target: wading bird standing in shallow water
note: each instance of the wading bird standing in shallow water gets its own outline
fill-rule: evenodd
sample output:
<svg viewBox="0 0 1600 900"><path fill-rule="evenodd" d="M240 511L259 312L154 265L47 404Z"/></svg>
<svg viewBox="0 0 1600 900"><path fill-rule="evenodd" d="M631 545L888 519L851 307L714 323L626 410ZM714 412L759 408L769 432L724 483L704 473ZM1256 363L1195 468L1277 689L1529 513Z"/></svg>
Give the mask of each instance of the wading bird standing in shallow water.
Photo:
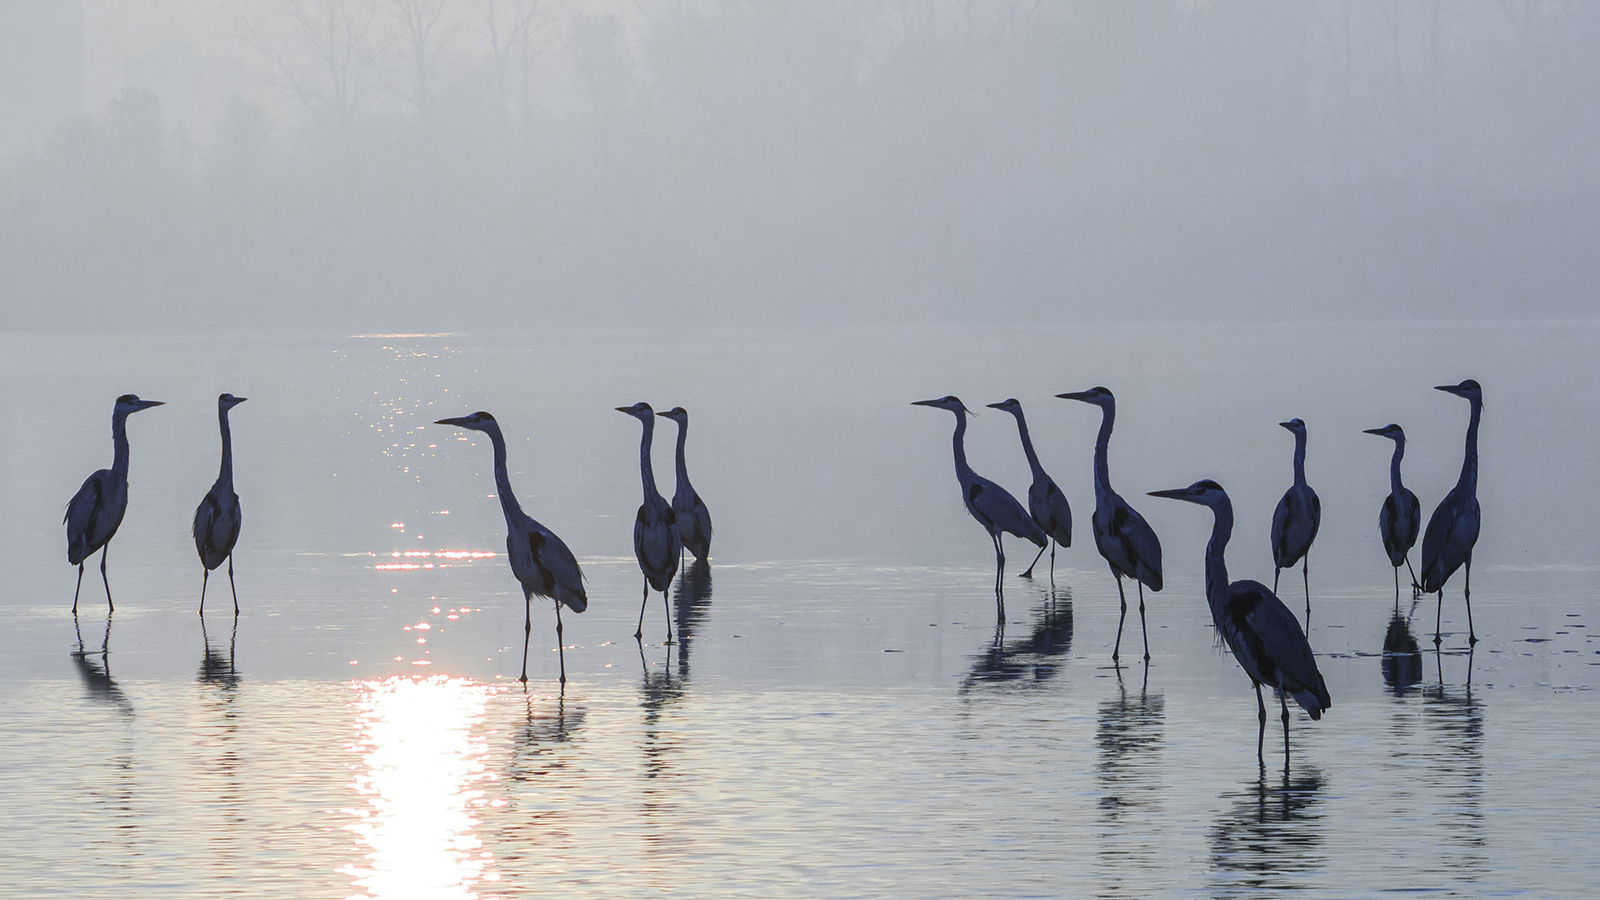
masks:
<svg viewBox="0 0 1600 900"><path fill-rule="evenodd" d="M129 443L126 434L126 419L132 413L164 404L160 401L142 400L134 394L125 394L116 399L112 420L114 458L112 468L98 470L88 477L68 504L64 518L68 543L68 560L79 568L73 608L76 614L83 573L83 561L97 550L101 550L100 569L107 593L108 607L114 610L107 573L105 549L117 530L125 514L128 498Z"/></svg>
<svg viewBox="0 0 1600 900"><path fill-rule="evenodd" d="M1214 625L1252 681L1257 694L1259 715L1258 758L1264 764L1264 731L1267 714L1260 687L1265 683L1277 691L1282 709L1286 764L1289 752L1287 696L1292 696L1315 721L1331 706L1331 699L1309 644L1297 620L1273 592L1260 583L1247 580L1229 582L1225 562L1225 549L1233 527L1233 510L1226 492L1215 481L1201 480L1186 488L1151 492L1152 496L1183 500L1209 507L1214 512L1214 529L1205 554L1205 587Z"/></svg>
<svg viewBox="0 0 1600 900"><path fill-rule="evenodd" d="M199 613L203 615L205 594L210 572L226 560L236 616L239 610L231 556L240 532L242 515L239 499L233 488L231 434L228 415L230 409L248 399L223 392L218 399L218 412L221 441L221 460L218 478L197 507L194 519L193 535L204 571Z"/></svg>
<svg viewBox="0 0 1600 900"><path fill-rule="evenodd" d="M912 404L952 411L957 420L953 437L954 459L957 476L967 510L990 535L996 553L997 567L995 587L999 620L1004 622L1003 590L1002 586L1005 560L1002 545L1003 533L1009 533L1032 542L1042 550L1048 545L1049 537L1014 497L998 485L974 472L967 462L964 447L968 410L956 396L946 396L939 399L916 401Z"/></svg>
<svg viewBox="0 0 1600 900"><path fill-rule="evenodd" d="M653 475L651 452L655 414L648 403L640 402L630 407L616 407L617 411L633 416L642 423L640 454L643 501L636 516L633 536L636 556L645 580L636 640L642 640L642 622L650 590L654 589L662 593L667 620L667 645L672 643L672 612L668 592L682 556L683 547L674 510L659 493Z"/></svg>
<svg viewBox="0 0 1600 900"><path fill-rule="evenodd" d="M1279 575L1283 568L1290 568L1297 561L1302 562L1307 622L1309 622L1309 596L1308 551L1315 538L1320 525L1320 499L1306 481L1304 464L1306 452L1307 434L1305 423L1299 417L1278 424L1294 434L1295 444L1293 459L1294 484L1285 492L1275 509L1271 529L1271 545L1275 566L1273 591L1277 591Z"/></svg>
<svg viewBox="0 0 1600 900"><path fill-rule="evenodd" d="M1097 386L1087 391L1058 394L1057 398L1079 400L1102 408L1102 423L1097 437L1094 459L1094 482L1096 505L1091 523L1098 551L1107 561L1116 580L1121 608L1117 638L1113 653L1114 664L1119 661L1120 642L1127 606L1122 580L1124 576L1135 579L1138 589L1145 662L1150 660L1142 589L1147 585L1158 593L1163 587L1161 548L1158 538L1142 516L1110 487L1108 469L1108 445L1115 418L1115 398L1109 389Z"/></svg>
<svg viewBox="0 0 1600 900"><path fill-rule="evenodd" d="M1363 430L1367 433L1391 439L1395 443L1390 469L1391 492L1384 500L1379 517L1379 528L1384 547L1394 571L1397 604L1399 596L1398 568L1403 564L1407 567L1414 589L1418 587L1416 575L1408 559L1409 550L1414 546L1420 530L1420 504L1415 494L1403 485L1401 479L1401 463L1404 455L1406 439L1402 428L1397 424L1390 424L1380 428Z"/></svg>
<svg viewBox="0 0 1600 900"><path fill-rule="evenodd" d="M554 600L556 613L560 683L565 686L563 629L560 610L563 604L580 614L586 610L587 602L581 569L573 554L559 537L523 512L512 491L507 470L505 442L499 424L489 412L479 411L467 416L439 420L435 423L486 433L492 443L496 487L508 528L507 550L510 566L525 593L525 640L521 682L527 684L526 667L531 627L531 596L536 595Z"/></svg>
<svg viewBox="0 0 1600 900"><path fill-rule="evenodd" d="M1016 418L1021 442L1032 474L1032 480L1028 495L1028 509L1034 521L1051 538L1051 578L1055 556L1055 545L1071 547L1071 511L1066 497L1043 469L1034 450L1020 403L1013 398L987 406L1010 413ZM1045 551L1043 547L1033 562L1020 577L1031 578L1033 569Z"/></svg>
<svg viewBox="0 0 1600 900"><path fill-rule="evenodd" d="M1477 643L1472 623L1470 604L1470 571L1472 552L1479 533L1480 508L1476 493L1478 466L1478 435L1482 406L1481 386L1474 380L1468 378L1457 385L1438 386L1434 388L1468 399L1470 406L1470 421L1466 436L1463 466L1458 482L1433 512L1424 534L1422 551L1420 588L1425 593L1438 593L1435 644L1441 644L1442 588L1449 577L1464 564L1465 568L1464 598L1469 622L1469 645Z"/></svg>
<svg viewBox="0 0 1600 900"><path fill-rule="evenodd" d="M671 503L682 546L698 560L704 561L708 558L712 532L712 523L707 508L690 483L687 473L685 458L685 447L688 428L688 413L680 406L656 415L675 421L678 426L675 461L676 475L675 492Z"/></svg>

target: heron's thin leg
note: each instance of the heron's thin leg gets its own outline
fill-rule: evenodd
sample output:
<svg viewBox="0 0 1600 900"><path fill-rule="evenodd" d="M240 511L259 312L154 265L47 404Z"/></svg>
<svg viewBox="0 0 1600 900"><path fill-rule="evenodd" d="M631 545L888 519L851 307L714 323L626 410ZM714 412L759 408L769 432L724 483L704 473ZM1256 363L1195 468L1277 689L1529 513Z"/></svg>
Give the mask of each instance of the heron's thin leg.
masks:
<svg viewBox="0 0 1600 900"><path fill-rule="evenodd" d="M1309 594L1309 578L1308 574L1309 552L1303 559L1302 565L1306 605L1306 621L1309 626L1310 607Z"/></svg>
<svg viewBox="0 0 1600 900"><path fill-rule="evenodd" d="M102 547L102 556L100 568L107 595L109 609L114 612L114 604L112 600L107 573L106 561L109 545L109 541Z"/></svg>
<svg viewBox="0 0 1600 900"><path fill-rule="evenodd" d="M1404 558L1411 580L1414 593L1420 592L1420 586L1417 581L1413 567L1409 560L1409 555L1407 554Z"/></svg>
<svg viewBox="0 0 1600 900"><path fill-rule="evenodd" d="M526 668L531 634L531 595L525 592L525 638L522 671L519 679L525 686L527 682Z"/></svg>
<svg viewBox="0 0 1600 900"><path fill-rule="evenodd" d="M642 622L648 600L648 595L650 587L648 577L645 578L643 596L638 624L636 630L635 637L637 641L642 641Z"/></svg>
<svg viewBox="0 0 1600 900"><path fill-rule="evenodd" d="M1440 628L1442 616L1442 584L1437 593L1436 620L1436 632L1434 640L1436 647L1442 643Z"/></svg>
<svg viewBox="0 0 1600 900"><path fill-rule="evenodd" d="M1275 565L1273 592L1276 596L1278 592L1279 576L1281 573L1281 568Z"/></svg>
<svg viewBox="0 0 1600 900"><path fill-rule="evenodd" d="M1120 610L1118 630L1113 652L1114 665L1119 661L1120 639L1122 634L1127 608L1124 589L1121 580L1121 575L1113 569L1113 573L1119 592Z"/></svg>
<svg viewBox="0 0 1600 900"><path fill-rule="evenodd" d="M1147 664L1151 658L1148 647L1148 636L1146 624L1145 607L1145 603L1142 592L1142 581L1135 579L1139 597L1139 610L1141 618L1141 627L1144 643L1144 659Z"/></svg>
<svg viewBox="0 0 1600 900"><path fill-rule="evenodd" d="M670 601L668 597L668 592L663 591L663 602L667 625L667 636L665 644L670 645L674 644L672 629L672 611Z"/></svg>
<svg viewBox="0 0 1600 900"><path fill-rule="evenodd" d="M1056 554L1056 542L1052 539L1050 546L1051 553L1050 558L1050 577L1053 585L1053 574L1054 562Z"/></svg>
<svg viewBox="0 0 1600 900"><path fill-rule="evenodd" d="M234 573L231 552L228 558L228 572L234 604L234 613L236 617L239 613L239 609L236 588L234 581Z"/></svg>
<svg viewBox="0 0 1600 900"><path fill-rule="evenodd" d="M209 569L205 569L203 573L202 596L200 599L199 613L203 618L204 602L209 575Z"/></svg>
<svg viewBox="0 0 1600 900"><path fill-rule="evenodd" d="M1264 729L1267 716L1259 682L1254 684L1258 702L1258 761L1264 768Z"/></svg>
<svg viewBox="0 0 1600 900"><path fill-rule="evenodd" d="M1399 596L1398 566L1393 567L1394 571L1395 589L1395 600L1396 608L1398 608Z"/></svg>
<svg viewBox="0 0 1600 900"><path fill-rule="evenodd" d="M78 574L77 585L74 596L74 602L72 610L75 617L77 613L78 602L81 591L81 581L83 576L84 566L80 561Z"/></svg>
<svg viewBox="0 0 1600 900"><path fill-rule="evenodd" d="M1045 551L1045 546L1041 548L1035 559L1025 571L1018 576L1031 579L1033 570L1039 560L1043 555ZM1052 546L1051 542L1047 539L1046 547ZM1053 571L1053 551L1052 553L1052 573Z"/></svg>
<svg viewBox="0 0 1600 900"><path fill-rule="evenodd" d="M1280 690L1279 695L1280 703L1282 707L1282 720L1284 733L1285 753L1286 764L1290 753L1289 736L1289 727L1290 715L1287 707L1285 694Z"/></svg>
<svg viewBox="0 0 1600 900"><path fill-rule="evenodd" d="M564 647L563 628L560 610L562 603L558 600L555 602L557 623L556 629L558 640L558 658L560 669L560 682L564 692L564 686L567 680L565 675L564 666Z"/></svg>
<svg viewBox="0 0 1600 900"><path fill-rule="evenodd" d="M1471 561L1470 554L1465 562L1465 575L1464 596L1469 622L1469 647L1476 644L1477 641L1473 627L1470 605L1470 571Z"/></svg>

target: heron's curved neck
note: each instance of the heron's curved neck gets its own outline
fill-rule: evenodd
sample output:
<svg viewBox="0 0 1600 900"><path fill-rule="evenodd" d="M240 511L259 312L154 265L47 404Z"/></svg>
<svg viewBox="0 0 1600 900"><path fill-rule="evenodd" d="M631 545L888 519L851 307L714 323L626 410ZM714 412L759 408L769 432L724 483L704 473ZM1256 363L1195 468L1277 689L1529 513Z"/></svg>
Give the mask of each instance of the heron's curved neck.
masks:
<svg viewBox="0 0 1600 900"><path fill-rule="evenodd" d="M1294 484L1298 486L1306 485L1305 463L1307 438L1304 431L1296 431L1294 435L1295 439L1295 446L1293 458Z"/></svg>
<svg viewBox="0 0 1600 900"><path fill-rule="evenodd" d="M686 420L679 423L675 454L676 486L678 491L686 494L691 490L687 473L685 454L685 449L688 424Z"/></svg>
<svg viewBox="0 0 1600 900"><path fill-rule="evenodd" d="M1225 548L1230 538L1234 519L1231 502L1225 496L1218 504L1212 507L1215 517L1213 533L1207 546L1205 565L1206 595L1215 620L1219 617L1230 595L1228 574L1225 562Z"/></svg>
<svg viewBox="0 0 1600 900"><path fill-rule="evenodd" d="M955 466L959 478L969 475L972 471L968 465L964 449L964 436L967 426L965 411L958 409L953 411L956 418L956 426L952 437Z"/></svg>
<svg viewBox="0 0 1600 900"><path fill-rule="evenodd" d="M1398 434L1394 436L1395 447L1391 462L1390 472L1391 480L1391 492L1398 496L1402 490L1401 471L1401 464L1405 450L1405 439L1403 435Z"/></svg>
<svg viewBox="0 0 1600 900"><path fill-rule="evenodd" d="M1031 472L1036 480L1040 480L1045 476L1035 452L1023 414L1020 408L1014 412L1019 430L1020 437Z"/></svg>
<svg viewBox="0 0 1600 900"><path fill-rule="evenodd" d="M231 488L232 482L232 465L231 432L228 415L228 409L224 407L219 407L219 424L221 439L221 458L218 482Z"/></svg>
<svg viewBox="0 0 1600 900"><path fill-rule="evenodd" d="M1097 437L1094 460L1094 476L1097 493L1103 490L1109 492L1108 446L1114 423L1115 415L1115 403L1108 403L1102 406L1102 423Z"/></svg>
<svg viewBox="0 0 1600 900"><path fill-rule="evenodd" d="M485 431L492 443L494 458L494 473L497 491L508 526L514 526L517 518L523 514L510 485L507 464L506 445L502 434L497 424L491 424Z"/></svg>
<svg viewBox="0 0 1600 900"><path fill-rule="evenodd" d="M651 460L651 452L654 422L652 418L641 418L642 430L640 449L640 464L642 484L644 496L647 501L653 496L658 495Z"/></svg>
<svg viewBox="0 0 1600 900"><path fill-rule="evenodd" d="M128 413L124 411L116 411L113 416L112 426L114 449L114 458L111 470L114 475L121 478L125 478L129 467L129 444L126 433L126 421Z"/></svg>
<svg viewBox="0 0 1600 900"><path fill-rule="evenodd" d="M1475 492L1478 470L1478 437L1481 414L1481 400L1469 397L1471 404L1471 417L1466 435L1463 465L1457 488L1463 488Z"/></svg>

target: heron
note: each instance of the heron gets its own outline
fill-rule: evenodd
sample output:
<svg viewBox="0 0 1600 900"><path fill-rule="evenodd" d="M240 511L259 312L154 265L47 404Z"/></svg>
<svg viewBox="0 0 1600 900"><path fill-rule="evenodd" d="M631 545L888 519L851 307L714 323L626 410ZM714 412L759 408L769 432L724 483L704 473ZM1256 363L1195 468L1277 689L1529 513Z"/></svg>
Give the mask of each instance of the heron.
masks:
<svg viewBox="0 0 1600 900"><path fill-rule="evenodd" d="M1320 527L1320 501L1316 493L1306 482L1304 462L1306 454L1307 433L1305 424L1299 417L1278 424L1292 433L1295 439L1293 461L1294 483L1285 493L1275 508L1271 527L1270 540L1275 567L1273 589L1275 594L1281 570L1301 561L1305 591L1307 622L1310 614L1309 595L1308 552Z"/></svg>
<svg viewBox="0 0 1600 900"><path fill-rule="evenodd" d="M967 463L964 447L964 439L969 411L956 396L946 396L942 398L912 402L913 404L947 410L956 416L956 424L953 439L955 469L967 510L990 535L996 553L997 567L995 587L999 620L1004 621L1003 591L1002 586L1005 561L1002 540L1006 532L1032 542L1042 550L1048 545L1049 537L1014 497L995 483L977 474Z"/></svg>
<svg viewBox="0 0 1600 900"><path fill-rule="evenodd" d="M1437 593L1435 645L1441 644L1442 589L1445 583L1456 570L1465 565L1464 597L1469 625L1469 646L1477 642L1470 612L1470 570L1472 553L1480 529L1480 507L1476 494L1478 467L1478 435L1482 406L1481 386L1472 378L1455 385L1442 385L1434 388L1467 399L1470 404L1470 422L1466 434L1463 466L1457 484L1440 503L1431 516L1423 536L1420 588L1424 593Z"/></svg>
<svg viewBox="0 0 1600 900"><path fill-rule="evenodd" d="M1405 450L1406 438L1401 426L1392 423L1380 428L1363 430L1367 433L1391 439L1395 445L1390 467L1391 491L1384 501L1379 514L1378 524L1384 547L1394 570L1396 598L1397 604L1399 596L1398 568L1403 564L1408 568L1414 588L1417 584L1416 574L1409 561L1409 551L1414 546L1419 533L1421 522L1420 504L1415 494L1404 486L1401 479L1401 464Z"/></svg>
<svg viewBox="0 0 1600 900"><path fill-rule="evenodd" d="M641 401L630 407L616 407L617 411L633 416L641 422L640 466L643 492L643 500L636 516L633 535L635 553L645 580L636 640L642 640L642 623L651 588L662 593L667 620L667 645L672 643L672 611L668 592L682 556L683 546L673 508L658 492L653 474L651 454L655 413L649 404Z"/></svg>
<svg viewBox="0 0 1600 900"><path fill-rule="evenodd" d="M676 483L671 505L682 544L696 559L703 561L707 559L713 530L710 515L700 496L696 493L689 480L685 460L685 446L688 427L688 414L682 406L655 415L675 421L679 427L676 448Z"/></svg>
<svg viewBox="0 0 1600 900"><path fill-rule="evenodd" d="M1117 583L1121 608L1117 637L1113 652L1114 665L1119 661L1120 643L1127 607L1122 577L1134 578L1138 588L1141 629L1144 636L1144 660L1150 661L1143 589L1147 585L1156 593L1163 587L1160 543L1155 533L1141 515L1110 487L1108 470L1108 445L1115 418L1115 398L1110 390L1100 385L1085 391L1057 394L1058 398L1076 400L1098 406L1102 411L1102 423L1097 437L1094 459L1094 483L1096 504L1091 523L1097 549L1109 565Z"/></svg>
<svg viewBox="0 0 1600 900"><path fill-rule="evenodd" d="M1215 627L1253 683L1258 699L1258 758L1264 766L1264 735L1267 713L1261 690L1263 684L1271 686L1277 693L1282 709L1286 763L1289 755L1289 713L1286 699L1291 696L1316 721L1331 705L1331 699L1309 643L1296 618L1275 594L1260 582L1248 580L1229 582L1225 561L1225 549L1233 528L1233 507L1224 489L1214 480L1200 480L1186 488L1151 492L1151 496L1182 500L1209 507L1214 512L1214 529L1205 554L1205 582L1207 599Z"/></svg>
<svg viewBox="0 0 1600 900"><path fill-rule="evenodd" d="M1028 492L1028 509L1034 521L1051 539L1051 574L1052 580L1056 545L1071 547L1071 511L1066 497L1041 466L1032 443L1021 405L1015 398L1009 398L1001 402L987 405L991 408L999 409L1015 416L1022 445L1029 464L1033 479ZM1042 547L1033 562L1020 577L1031 578L1033 569L1044 553Z"/></svg>
<svg viewBox="0 0 1600 900"><path fill-rule="evenodd" d="M196 509L193 530L196 547L204 568L200 613L203 617L204 600L210 571L218 568L225 559L228 563L228 574L233 595L235 616L239 610L233 570L232 553L240 532L242 517L239 499L233 488L233 476L231 434L228 415L230 410L247 399L223 392L218 398L218 414L221 439L221 459L219 475Z"/></svg>
<svg viewBox="0 0 1600 900"><path fill-rule="evenodd" d="M129 444L126 433L126 420L131 413L162 405L162 401L144 400L133 394L124 394L115 401L112 419L114 458L111 469L100 469L88 477L67 505L64 518L68 545L67 552L69 563L79 566L73 609L76 614L84 568L84 560L97 550L101 551L100 569L107 593L108 607L114 611L107 573L106 552L110 540L115 534L126 512L128 493Z"/></svg>
<svg viewBox="0 0 1600 900"><path fill-rule="evenodd" d="M531 597L537 595L554 601L561 686L565 685L563 630L561 611L563 604L578 614L587 610L587 600L582 571L572 552L559 537L523 512L511 488L507 469L505 440L497 420L487 411L478 411L466 416L442 419L435 423L486 433L493 446L495 484L508 528L507 550L510 566L525 594L525 639L521 681L525 686L528 648L531 631Z"/></svg>

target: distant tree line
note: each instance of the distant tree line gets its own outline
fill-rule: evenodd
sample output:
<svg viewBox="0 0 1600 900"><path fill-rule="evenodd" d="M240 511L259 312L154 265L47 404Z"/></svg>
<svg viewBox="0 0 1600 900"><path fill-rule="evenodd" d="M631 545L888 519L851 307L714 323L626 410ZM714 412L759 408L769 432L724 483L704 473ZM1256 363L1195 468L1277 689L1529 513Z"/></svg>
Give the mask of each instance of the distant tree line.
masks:
<svg viewBox="0 0 1600 900"><path fill-rule="evenodd" d="M1600 4L1578 0L702 0L608 6L557 0L238 0L231 11L240 62L260 84L203 133L176 126L150 92L127 90L102 114L68 122L0 167L0 328L436 328L921 320L1063 321L1084 318L1592 316L1600 243Z"/></svg>

